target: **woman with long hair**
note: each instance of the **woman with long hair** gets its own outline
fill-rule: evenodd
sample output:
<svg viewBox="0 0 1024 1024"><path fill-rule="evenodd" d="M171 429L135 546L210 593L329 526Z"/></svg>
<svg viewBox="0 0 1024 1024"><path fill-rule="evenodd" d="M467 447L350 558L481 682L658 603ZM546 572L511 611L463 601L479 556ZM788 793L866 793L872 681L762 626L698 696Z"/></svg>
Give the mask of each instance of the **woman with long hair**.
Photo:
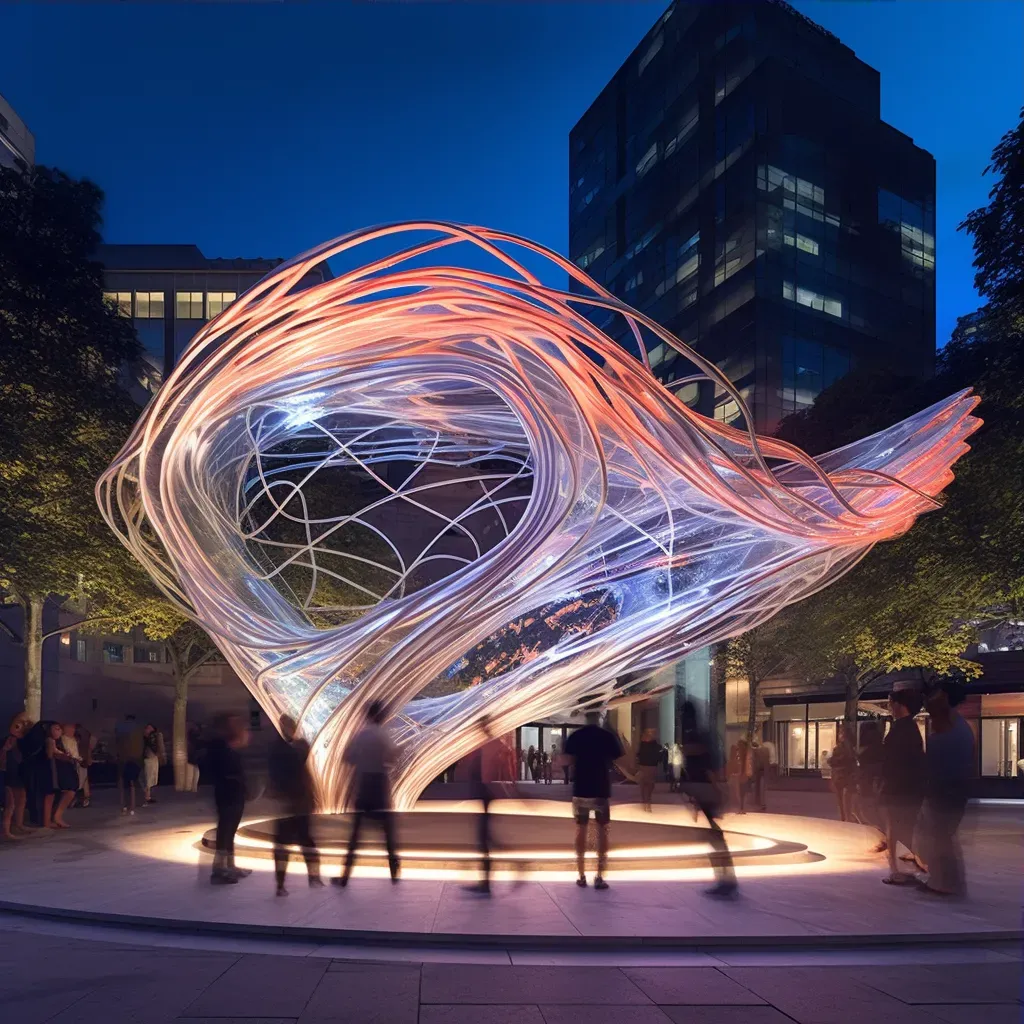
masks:
<svg viewBox="0 0 1024 1024"><path fill-rule="evenodd" d="M842 723L839 727L837 740L830 759L831 775L831 784L836 798L841 821L856 820L853 806L857 782L857 757L855 747L851 737L851 728L848 723Z"/></svg>

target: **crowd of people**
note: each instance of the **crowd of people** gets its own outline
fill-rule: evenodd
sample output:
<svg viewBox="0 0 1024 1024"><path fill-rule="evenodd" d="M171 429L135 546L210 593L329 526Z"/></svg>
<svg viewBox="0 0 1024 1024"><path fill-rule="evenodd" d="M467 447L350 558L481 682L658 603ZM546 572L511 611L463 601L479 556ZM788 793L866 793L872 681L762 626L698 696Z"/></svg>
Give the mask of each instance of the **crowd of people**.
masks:
<svg viewBox="0 0 1024 1024"><path fill-rule="evenodd" d="M956 709L965 697L963 687L949 679L927 691L897 683L889 700L891 725L886 733L880 720L841 726L826 763L840 818L871 827L878 837L871 851L888 855L887 885L917 884L929 893L953 895L965 892L964 868L957 837L974 768L974 733ZM586 856L591 817L595 826L596 866L593 888L606 890L612 779L621 777L638 784L641 805L650 812L659 775L707 821L716 882L708 894L726 898L737 894L737 880L719 819L728 805L743 814L748 801L765 810L768 781L777 761L771 743L741 739L722 757L715 732L701 726L693 703L683 704L678 741L662 747L653 728L644 731L635 751L626 752L618 736L601 724L598 712L587 713L587 723L569 734L563 750L518 752L518 761L537 782L550 782L555 766L571 786L579 887L587 887ZM32 722L23 714L14 717L0 751L3 838L19 839L36 826L57 830L71 827L65 817L72 805L90 806L89 768L97 748L94 738L80 723ZM228 713L217 718L210 738L190 729L184 789L198 789L200 748L216 806L217 824L211 884L235 884L250 873L235 864L234 841L251 790L243 752L250 739L245 718ZM295 721L286 715L268 752L269 790L286 812L277 820L274 853L277 894L283 897L290 849L302 850L310 886L323 885L312 825L318 794L309 767L309 744L297 734ZM397 755L385 724L387 708L375 701L344 754L352 774L353 819L342 873L331 881L344 888L349 882L364 825L373 822L382 830L392 881L398 882L400 865L390 797L390 772ZM161 731L128 715L115 729L115 754L121 814L134 815L137 807L155 803L160 767L168 760ZM482 722L481 748L467 760L471 794L482 806L477 835L483 879L472 890L490 894L492 847L490 805L498 794L484 774L482 749L492 737L488 720ZM917 717L925 706L931 722L926 751Z"/></svg>

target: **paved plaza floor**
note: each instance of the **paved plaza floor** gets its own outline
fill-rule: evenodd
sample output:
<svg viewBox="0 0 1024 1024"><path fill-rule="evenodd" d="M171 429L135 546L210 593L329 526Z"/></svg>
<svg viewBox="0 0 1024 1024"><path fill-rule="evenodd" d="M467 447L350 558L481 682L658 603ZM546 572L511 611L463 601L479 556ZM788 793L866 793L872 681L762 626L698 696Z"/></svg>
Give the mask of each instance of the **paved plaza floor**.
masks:
<svg viewBox="0 0 1024 1024"><path fill-rule="evenodd" d="M178 936L159 946L147 946L147 936L124 928L115 930L0 915L0 1019L15 1024L306 1024L332 1021L350 1024L802 1024L1020 1024L1021 966L1018 944L810 952L730 951L616 955L584 952L570 962L550 963L553 956L514 952L493 963L454 962L459 950L434 951L387 962L354 958L352 948L252 942L243 950L239 939Z"/></svg>
<svg viewBox="0 0 1024 1024"><path fill-rule="evenodd" d="M288 899L275 899L269 860L247 860L255 875L236 886L213 888L208 884L209 854L198 849L202 834L211 824L209 797L172 794L130 818L119 816L109 793L101 793L91 809L70 812L71 829L0 845L0 908L68 918L189 931L219 931L251 936L414 945L471 940L480 954L512 947L573 948L801 943L818 947L868 940L943 941L1002 940L1021 935L1022 810L974 809L962 830L971 888L966 900L949 901L906 888L883 887L884 858L865 852L873 838L865 828L820 817L832 810L826 794L788 794L772 801L792 813L731 815L725 823L729 830L805 844L822 858L811 863L753 865L740 869L741 898L729 902L711 901L702 892L712 877L708 869L610 873L610 891L576 888L572 873L545 873L525 882L497 881L491 900L465 892L465 879L446 873L406 872L397 887L383 877L355 877L347 890L307 888L301 863L292 862ZM568 838L573 828L566 802L538 801L521 805L536 815L561 816ZM656 805L654 819L692 823L690 812L673 799ZM613 808L612 839L617 819L648 819L637 804L618 801ZM247 821L275 812L270 804L247 809Z"/></svg>
<svg viewBox="0 0 1024 1024"><path fill-rule="evenodd" d="M975 809L963 833L972 887L967 899L952 903L881 885L882 861L867 854L864 831L838 822L826 794L773 795L776 814L733 816L726 825L735 831L807 844L823 857L812 863L753 866L741 872L741 898L723 904L705 899L706 869L638 879L623 871L604 894L549 874L521 885L499 881L490 900L466 893L463 879L405 877L395 888L384 878L356 876L346 891L307 889L300 865L293 865L288 899L275 899L267 862L254 860L255 875L236 886L214 889L208 885L209 858L197 845L211 818L207 797L173 795L124 819L103 792L92 808L71 813L72 829L0 845L0 941L0 1022L16 1024L310 1024L335 1020L352 1024L650 1024L846 1024L1017 1024L1022 1020L1020 920L1022 809ZM571 824L567 805L550 801L528 807ZM613 818L644 820L626 789ZM672 799L654 809L659 821L687 813ZM256 805L253 817L273 813L273 807Z"/></svg>

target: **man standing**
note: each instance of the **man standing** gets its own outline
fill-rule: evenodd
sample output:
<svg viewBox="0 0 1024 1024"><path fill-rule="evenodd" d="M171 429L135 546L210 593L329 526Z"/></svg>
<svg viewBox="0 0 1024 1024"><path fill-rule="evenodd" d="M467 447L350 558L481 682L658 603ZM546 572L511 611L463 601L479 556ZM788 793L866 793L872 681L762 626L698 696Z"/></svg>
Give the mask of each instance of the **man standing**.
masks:
<svg viewBox="0 0 1024 1024"><path fill-rule="evenodd" d="M965 875L962 855L956 835L967 805L969 783L975 772L975 743L972 728L956 709L965 699L964 686L947 678L928 694L926 705L932 724L926 754L928 773L926 796L919 823L924 845L922 852L928 868L928 877L923 886L930 892L943 895L962 895L965 890Z"/></svg>
<svg viewBox="0 0 1024 1024"><path fill-rule="evenodd" d="M140 784L144 751L143 731L136 725L135 716L129 713L115 728L115 748L117 760L118 783L121 800L122 814L134 815L136 807L136 789Z"/></svg>
<svg viewBox="0 0 1024 1024"><path fill-rule="evenodd" d="M364 817L369 817L378 821L384 833L392 882L398 883L399 866L390 801L389 770L395 759L394 747L383 725L387 712L382 701L373 701L368 710L366 723L351 741L346 751L345 760L355 769L355 812L343 874L331 881L343 888L347 885L355 859L356 849Z"/></svg>
<svg viewBox="0 0 1024 1024"><path fill-rule="evenodd" d="M236 868L234 856L234 839L244 811L247 785L241 751L248 744L249 734L245 722L239 714L227 714L219 717L215 725L216 736L210 744L208 754L208 763L213 782L215 803L217 814L216 850L211 878L211 884L233 884L252 873L247 869Z"/></svg>
<svg viewBox="0 0 1024 1024"><path fill-rule="evenodd" d="M288 715L282 715L280 721L280 735L275 737L271 743L268 758L268 775L273 794L281 801L286 815L276 821L274 853L277 896L288 896L284 885L291 845L299 846L307 867L308 883L312 888L324 885L320 876L318 851L311 832L311 817L315 810L315 795L314 784L308 768L309 743L296 735L296 721Z"/></svg>
<svg viewBox="0 0 1024 1024"><path fill-rule="evenodd" d="M586 717L587 724L570 735L565 746L565 755L573 762L573 812L576 822L575 844L578 870L577 886L586 887L585 856L590 813L594 814L596 826L598 866L593 888L600 890L609 888L603 877L607 862L610 789L610 769L612 764L624 757L623 748L614 733L600 725L600 712L588 711Z"/></svg>
<svg viewBox="0 0 1024 1024"><path fill-rule="evenodd" d="M727 898L735 896L738 890L732 861L725 838L718 821L721 811L721 789L720 782L721 760L718 745L712 733L700 727L694 704L688 700L683 706L681 714L682 745L685 758L685 780L680 789L706 817L710 830L709 841L713 850L711 861L716 877L716 885L705 892L709 896Z"/></svg>
<svg viewBox="0 0 1024 1024"><path fill-rule="evenodd" d="M882 744L881 779L881 800L885 815L889 873L883 880L884 884L897 885L912 884L915 880L913 875L899 871L897 863L897 844L901 843L913 853L914 833L925 790L925 759L922 740L915 718L923 705L923 698L915 687L897 682L889 699L890 710L893 717L892 725Z"/></svg>

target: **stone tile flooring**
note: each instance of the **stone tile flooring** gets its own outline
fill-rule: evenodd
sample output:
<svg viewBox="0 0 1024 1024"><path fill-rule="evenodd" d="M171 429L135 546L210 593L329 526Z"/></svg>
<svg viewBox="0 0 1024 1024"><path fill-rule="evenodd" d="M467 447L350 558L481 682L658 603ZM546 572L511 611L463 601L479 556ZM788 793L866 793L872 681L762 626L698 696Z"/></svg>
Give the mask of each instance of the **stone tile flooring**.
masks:
<svg viewBox="0 0 1024 1024"><path fill-rule="evenodd" d="M836 962L824 965L816 954L792 952L774 965L734 966L743 954L705 953L701 966L690 966L692 954L681 953L680 965L618 966L613 953L576 953L571 964L382 963L325 955L323 949L258 952L146 946L144 933L128 939L100 928L66 933L64 927L0 916L0 1019L17 1024L447 1024L844 1024L1021 1024L1022 950L1011 943L987 949L906 947L895 960L885 949L838 950Z"/></svg>

